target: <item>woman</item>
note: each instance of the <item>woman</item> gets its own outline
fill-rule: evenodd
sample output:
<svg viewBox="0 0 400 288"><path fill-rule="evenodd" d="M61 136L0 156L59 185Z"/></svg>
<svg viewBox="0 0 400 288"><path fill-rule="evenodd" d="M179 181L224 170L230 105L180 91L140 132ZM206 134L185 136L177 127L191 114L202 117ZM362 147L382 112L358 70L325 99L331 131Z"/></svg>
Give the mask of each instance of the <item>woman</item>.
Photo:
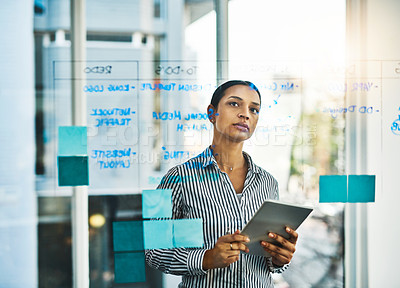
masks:
<svg viewBox="0 0 400 288"><path fill-rule="evenodd" d="M270 258L246 254L248 250L246 244L249 240L239 232L266 199L278 199L278 182L265 170L254 164L250 156L242 150L244 141L250 138L257 125L261 103L261 95L255 85L247 81L234 80L226 82L217 88L208 107L209 116L214 132L212 145L197 156L180 165L173 167L162 179L159 189L172 189L173 218L203 218L204 248L198 249L183 248L164 250L146 250L146 260L149 265L164 272L183 276L179 287L273 287L271 272L282 272L292 259L298 235L295 231L288 228L289 241L276 234L269 233L269 237L274 238L280 245L274 245L263 241L259 244L271 254ZM176 179L197 179L185 181L176 181Z"/></svg>

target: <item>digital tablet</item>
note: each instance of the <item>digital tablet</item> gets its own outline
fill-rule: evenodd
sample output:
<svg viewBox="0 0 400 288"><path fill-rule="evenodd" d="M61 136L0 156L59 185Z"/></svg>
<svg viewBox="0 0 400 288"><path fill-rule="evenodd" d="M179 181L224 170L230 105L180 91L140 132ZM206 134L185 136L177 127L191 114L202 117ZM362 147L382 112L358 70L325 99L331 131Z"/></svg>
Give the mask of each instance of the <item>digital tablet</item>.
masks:
<svg viewBox="0 0 400 288"><path fill-rule="evenodd" d="M249 249L249 254L264 256L268 257L272 256L268 252L264 250L260 243L262 241L266 241L272 243L276 242L275 240L268 237L268 233L271 232L282 236L287 239L289 238L289 234L285 230L286 226L290 227L291 229L296 230L309 215L313 210L313 208L297 205L289 204L273 200L266 200L246 225L241 232L241 234L248 236L251 241L245 244Z"/></svg>

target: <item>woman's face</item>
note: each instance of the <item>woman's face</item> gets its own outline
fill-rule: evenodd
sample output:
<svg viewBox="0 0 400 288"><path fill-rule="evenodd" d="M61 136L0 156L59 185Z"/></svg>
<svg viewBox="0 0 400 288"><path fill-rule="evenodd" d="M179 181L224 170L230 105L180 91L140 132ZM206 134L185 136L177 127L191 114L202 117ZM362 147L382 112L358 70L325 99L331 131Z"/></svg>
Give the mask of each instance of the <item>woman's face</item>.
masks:
<svg viewBox="0 0 400 288"><path fill-rule="evenodd" d="M258 122L260 106L260 99L258 93L250 87L243 85L234 85L225 90L224 95L221 99L214 114L214 137L219 137L217 136L225 137L235 142L241 142L250 138L254 131Z"/></svg>

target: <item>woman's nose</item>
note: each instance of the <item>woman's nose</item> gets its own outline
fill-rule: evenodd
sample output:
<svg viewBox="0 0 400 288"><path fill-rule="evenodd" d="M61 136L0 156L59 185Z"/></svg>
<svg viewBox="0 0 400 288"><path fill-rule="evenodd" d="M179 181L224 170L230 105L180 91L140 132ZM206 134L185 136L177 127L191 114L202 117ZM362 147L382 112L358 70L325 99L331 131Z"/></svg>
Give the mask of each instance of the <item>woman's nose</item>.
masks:
<svg viewBox="0 0 400 288"><path fill-rule="evenodd" d="M240 118L244 118L245 120L249 120L248 114L247 116L245 113L239 113L238 116Z"/></svg>

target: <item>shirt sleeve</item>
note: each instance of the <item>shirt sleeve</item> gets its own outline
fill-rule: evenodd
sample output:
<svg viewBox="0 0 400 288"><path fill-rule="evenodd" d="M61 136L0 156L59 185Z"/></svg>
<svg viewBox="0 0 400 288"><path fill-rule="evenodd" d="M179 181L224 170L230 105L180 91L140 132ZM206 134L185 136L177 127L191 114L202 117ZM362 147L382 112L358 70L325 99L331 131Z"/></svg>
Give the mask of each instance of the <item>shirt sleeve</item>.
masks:
<svg viewBox="0 0 400 288"><path fill-rule="evenodd" d="M273 264L272 259L271 257L267 257L267 264L268 268L271 273L281 273L283 272L289 267L290 263L286 264L285 265L280 267ZM272 192L273 190L273 196L275 200L279 200L279 192L278 183L274 178Z"/></svg>
<svg viewBox="0 0 400 288"><path fill-rule="evenodd" d="M275 200L279 200L279 189L277 180L274 178L273 184L274 198Z"/></svg>
<svg viewBox="0 0 400 288"><path fill-rule="evenodd" d="M267 263L269 271L272 273L281 273L283 272L289 267L290 263L284 265L280 267L273 264L272 262L272 258L270 257L267 258Z"/></svg>
<svg viewBox="0 0 400 288"><path fill-rule="evenodd" d="M202 269L203 260L206 249L190 248L177 248L173 249L157 249L145 250L146 262L151 267L166 273L177 275L202 275L207 274L207 271ZM183 218L182 189L182 177L180 176L178 167L176 166L169 170L166 175L162 178L161 182L157 189L172 189L172 219L178 219Z"/></svg>

